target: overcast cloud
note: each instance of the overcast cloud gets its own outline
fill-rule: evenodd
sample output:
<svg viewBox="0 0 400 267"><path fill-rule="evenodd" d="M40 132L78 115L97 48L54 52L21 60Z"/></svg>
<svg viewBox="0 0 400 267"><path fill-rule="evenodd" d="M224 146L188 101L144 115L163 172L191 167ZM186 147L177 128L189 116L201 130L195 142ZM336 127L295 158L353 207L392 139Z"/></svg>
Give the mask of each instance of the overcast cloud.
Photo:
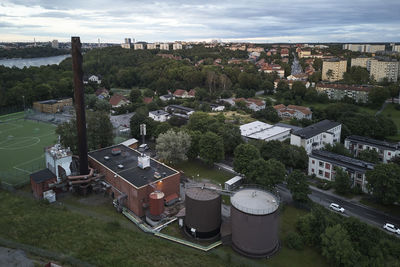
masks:
<svg viewBox="0 0 400 267"><path fill-rule="evenodd" d="M61 41L69 41L71 36L80 36L83 42L97 42L98 37L103 42L122 42L125 37L135 38L136 41L148 41L205 40L218 39L225 41L280 42L400 42L400 0L365 1L353 0L308 1L242 1L238 0L222 1L183 1L179 0L155 1L115 0L111 1L99 0L0 0L0 41L32 41L34 37L39 41L46 41L54 39Z"/></svg>

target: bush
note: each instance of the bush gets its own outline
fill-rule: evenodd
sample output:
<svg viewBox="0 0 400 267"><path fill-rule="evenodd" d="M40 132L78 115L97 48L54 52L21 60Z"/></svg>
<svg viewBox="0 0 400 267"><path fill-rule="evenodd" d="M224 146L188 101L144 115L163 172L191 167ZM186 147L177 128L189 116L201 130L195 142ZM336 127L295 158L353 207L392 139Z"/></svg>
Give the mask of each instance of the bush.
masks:
<svg viewBox="0 0 400 267"><path fill-rule="evenodd" d="M284 242L284 243L288 248L298 250L302 250L304 247L304 243L302 238L298 233L294 232L289 232L286 236Z"/></svg>

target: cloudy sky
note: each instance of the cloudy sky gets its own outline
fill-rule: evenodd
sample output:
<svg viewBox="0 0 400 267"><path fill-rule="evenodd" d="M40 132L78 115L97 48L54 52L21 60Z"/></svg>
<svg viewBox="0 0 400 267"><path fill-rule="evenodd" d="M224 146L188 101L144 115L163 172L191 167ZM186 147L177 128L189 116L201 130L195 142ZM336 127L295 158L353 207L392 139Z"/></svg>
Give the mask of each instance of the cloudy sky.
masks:
<svg viewBox="0 0 400 267"><path fill-rule="evenodd" d="M274 0L254 1L237 0L221 1L199 0L172 0L160 1L114 0L110 1L102 0L0 0L0 42L9 41L33 41L33 37L38 41L46 41L54 39L61 41L69 41L71 36L80 36L83 42L97 42L98 37L103 42L121 43L125 37L135 38L136 41L148 41L205 40L218 39L224 41L279 42L400 42L400 0L361 1L357 0L304 1Z"/></svg>

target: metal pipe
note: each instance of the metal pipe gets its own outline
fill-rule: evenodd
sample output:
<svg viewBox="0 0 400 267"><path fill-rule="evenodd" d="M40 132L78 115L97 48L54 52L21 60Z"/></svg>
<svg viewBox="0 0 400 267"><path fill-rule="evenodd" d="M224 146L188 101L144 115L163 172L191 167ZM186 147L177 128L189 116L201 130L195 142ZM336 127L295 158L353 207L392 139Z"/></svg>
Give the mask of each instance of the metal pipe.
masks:
<svg viewBox="0 0 400 267"><path fill-rule="evenodd" d="M80 37L71 37L72 57L72 65L74 76L74 94L77 126L78 138L79 163L80 174L85 175L89 173L88 162L88 154L86 128L86 121L84 99L83 76L82 64L83 60L81 52L81 46Z"/></svg>

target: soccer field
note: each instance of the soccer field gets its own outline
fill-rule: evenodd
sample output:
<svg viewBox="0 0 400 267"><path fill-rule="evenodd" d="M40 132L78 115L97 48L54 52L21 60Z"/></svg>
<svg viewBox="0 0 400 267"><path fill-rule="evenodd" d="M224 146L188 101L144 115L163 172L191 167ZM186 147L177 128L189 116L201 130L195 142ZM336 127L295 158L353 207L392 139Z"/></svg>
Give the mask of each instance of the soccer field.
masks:
<svg viewBox="0 0 400 267"><path fill-rule="evenodd" d="M44 147L54 144L57 139L55 132L56 127L55 125L28 120L24 120L24 112L9 114L0 117L0 180L4 183L15 186L29 181L29 175L30 173L45 167L44 156Z"/></svg>

